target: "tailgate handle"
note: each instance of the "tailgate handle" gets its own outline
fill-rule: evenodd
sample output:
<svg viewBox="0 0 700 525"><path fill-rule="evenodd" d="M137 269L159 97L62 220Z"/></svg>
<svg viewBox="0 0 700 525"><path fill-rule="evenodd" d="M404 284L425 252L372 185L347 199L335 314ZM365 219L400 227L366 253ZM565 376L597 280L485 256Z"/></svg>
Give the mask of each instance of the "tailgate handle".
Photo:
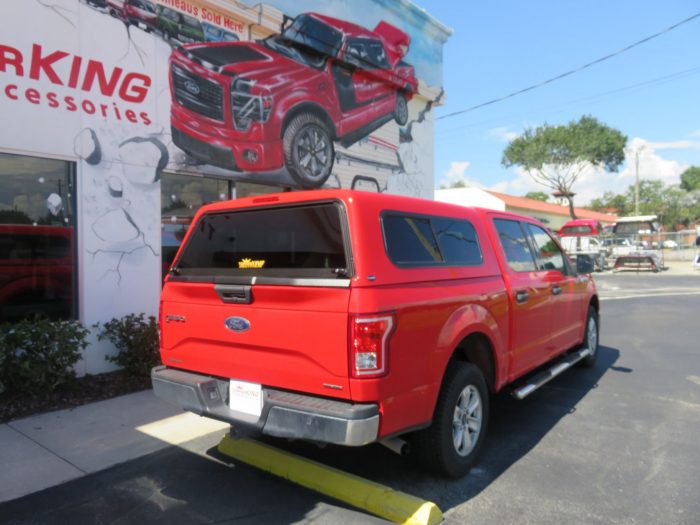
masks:
<svg viewBox="0 0 700 525"><path fill-rule="evenodd" d="M252 303L252 298L251 285L223 285L215 285L215 290L223 302L227 303L242 304L248 304Z"/></svg>

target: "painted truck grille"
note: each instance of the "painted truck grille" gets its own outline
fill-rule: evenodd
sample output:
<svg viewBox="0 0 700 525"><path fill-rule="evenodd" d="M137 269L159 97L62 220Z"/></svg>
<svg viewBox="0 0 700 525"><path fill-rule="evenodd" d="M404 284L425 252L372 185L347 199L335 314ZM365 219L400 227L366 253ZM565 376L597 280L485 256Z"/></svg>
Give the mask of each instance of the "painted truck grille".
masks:
<svg viewBox="0 0 700 525"><path fill-rule="evenodd" d="M221 85L217 83L194 74L174 64L173 63L171 71L174 96L178 103L192 111L212 119L224 122L224 104L223 89Z"/></svg>

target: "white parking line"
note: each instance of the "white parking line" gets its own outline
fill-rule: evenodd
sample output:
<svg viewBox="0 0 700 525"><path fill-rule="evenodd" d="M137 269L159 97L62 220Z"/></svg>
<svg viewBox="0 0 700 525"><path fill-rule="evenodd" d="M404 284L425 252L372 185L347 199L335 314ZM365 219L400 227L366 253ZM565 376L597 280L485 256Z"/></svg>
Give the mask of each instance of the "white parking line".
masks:
<svg viewBox="0 0 700 525"><path fill-rule="evenodd" d="M649 293L640 293L636 294L630 293L626 295L610 296L603 295L599 297L601 301L617 300L642 298L659 297L687 296L700 295L700 291L677 292L660 290L658 291L652 291Z"/></svg>

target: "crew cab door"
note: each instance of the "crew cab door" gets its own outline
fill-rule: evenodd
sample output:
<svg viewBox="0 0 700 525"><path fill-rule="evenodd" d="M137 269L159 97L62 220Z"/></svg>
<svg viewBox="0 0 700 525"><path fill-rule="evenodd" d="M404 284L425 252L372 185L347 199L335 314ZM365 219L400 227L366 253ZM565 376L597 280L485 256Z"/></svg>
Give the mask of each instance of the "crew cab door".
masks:
<svg viewBox="0 0 700 525"><path fill-rule="evenodd" d="M571 265L556 241L540 226L530 223L525 223L526 229L531 237L531 241L535 250L538 278L548 287L551 294L551 313L550 320L551 326L552 348L550 354L557 354L572 347L581 342L581 336L586 316L586 305L582 304L582 300L585 296L586 284L578 281L575 270Z"/></svg>
<svg viewBox="0 0 700 525"><path fill-rule="evenodd" d="M390 95L397 88L391 82L391 67L382 43L379 39L365 38L353 38L348 40L345 55L346 62L354 67L351 80L357 106L368 104L376 100Z"/></svg>
<svg viewBox="0 0 700 525"><path fill-rule="evenodd" d="M550 317L553 299L550 284L538 270L532 249L529 232L525 229L526 225L516 220L495 217L493 221L497 233L505 264L503 268L504 274L509 290L511 308L510 329L510 356L509 381L540 365L554 350L551 335Z"/></svg>

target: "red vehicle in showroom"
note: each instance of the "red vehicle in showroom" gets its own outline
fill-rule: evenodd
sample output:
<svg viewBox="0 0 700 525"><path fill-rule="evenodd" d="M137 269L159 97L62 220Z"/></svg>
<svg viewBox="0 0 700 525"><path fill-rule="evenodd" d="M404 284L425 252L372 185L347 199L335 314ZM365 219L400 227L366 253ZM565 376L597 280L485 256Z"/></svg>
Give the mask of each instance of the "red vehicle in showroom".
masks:
<svg viewBox="0 0 700 525"><path fill-rule="evenodd" d="M238 171L256 172L277 171L285 167L297 184L311 188L321 186L331 174L334 158L334 140L347 147L392 119L403 125L408 121L408 102L418 89L413 67L402 60L408 49L410 37L395 27L381 21L372 32L354 24L310 12L284 21L281 33L257 42L228 42L188 45L177 48L171 56L172 132L174 143L191 156L207 163Z"/></svg>
<svg viewBox="0 0 700 525"><path fill-rule="evenodd" d="M73 229L68 227L40 226L10 224L0 224L0 322L17 321L32 315L41 314L54 319L69 318L72 312L73 274Z"/></svg>

